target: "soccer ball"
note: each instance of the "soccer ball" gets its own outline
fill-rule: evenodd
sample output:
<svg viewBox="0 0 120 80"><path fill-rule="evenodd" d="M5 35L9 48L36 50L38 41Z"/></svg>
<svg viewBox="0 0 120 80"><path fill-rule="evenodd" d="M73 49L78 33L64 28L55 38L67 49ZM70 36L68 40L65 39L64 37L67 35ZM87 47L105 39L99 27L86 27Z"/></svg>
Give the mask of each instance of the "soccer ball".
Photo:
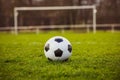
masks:
<svg viewBox="0 0 120 80"><path fill-rule="evenodd" d="M71 56L72 52L72 48L71 43L65 38L60 36L56 36L51 38L45 43L44 50L44 52L47 59L48 57L48 60L53 61L67 61L70 56Z"/></svg>

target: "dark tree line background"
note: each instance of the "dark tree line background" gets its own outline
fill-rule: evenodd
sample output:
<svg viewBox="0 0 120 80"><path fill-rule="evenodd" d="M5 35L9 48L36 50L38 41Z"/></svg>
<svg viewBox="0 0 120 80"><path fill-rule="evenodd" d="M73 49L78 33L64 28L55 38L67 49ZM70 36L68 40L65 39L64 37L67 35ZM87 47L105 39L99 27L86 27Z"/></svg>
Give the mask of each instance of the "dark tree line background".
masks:
<svg viewBox="0 0 120 80"><path fill-rule="evenodd" d="M44 6L66 6L89 5L96 5L97 9L97 24L103 24L107 23L108 24L117 23L115 24L120 23L120 0L0 0L0 27L4 27L13 26L14 24L14 15L13 13L14 7L23 7ZM92 11L88 10L69 10L65 11L61 10L62 11L23 11L19 12L18 21L19 19L19 24L20 26L39 25L59 24L75 24L92 23Z"/></svg>

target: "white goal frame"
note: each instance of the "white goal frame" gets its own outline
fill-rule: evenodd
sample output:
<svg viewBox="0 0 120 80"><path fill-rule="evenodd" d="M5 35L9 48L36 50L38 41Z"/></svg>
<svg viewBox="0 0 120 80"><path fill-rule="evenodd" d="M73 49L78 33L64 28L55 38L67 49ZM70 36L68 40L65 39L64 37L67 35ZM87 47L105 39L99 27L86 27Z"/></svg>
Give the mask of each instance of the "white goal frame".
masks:
<svg viewBox="0 0 120 80"><path fill-rule="evenodd" d="M93 33L96 33L96 15L97 9L96 11L96 6L92 5L93 6L56 6L50 7L52 6L48 7L15 7L14 10L14 31L17 36L18 32L18 15L19 11L30 11L34 10L32 11L39 10L45 10L43 11L48 10L70 10L83 9L92 9L93 17L93 25L92 23L93 29Z"/></svg>

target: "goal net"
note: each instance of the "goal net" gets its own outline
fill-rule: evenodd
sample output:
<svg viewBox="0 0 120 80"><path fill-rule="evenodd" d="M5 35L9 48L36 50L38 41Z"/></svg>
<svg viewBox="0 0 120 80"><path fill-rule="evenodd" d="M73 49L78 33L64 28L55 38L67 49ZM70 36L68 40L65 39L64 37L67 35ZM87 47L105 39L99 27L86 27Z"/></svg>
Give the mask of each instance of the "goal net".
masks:
<svg viewBox="0 0 120 80"><path fill-rule="evenodd" d="M48 7L15 7L14 10L14 30L15 34L19 34L18 33L19 26L22 26L18 24L20 23L20 21L19 17L21 17L20 15L21 13L25 13L25 11L27 15L32 13L34 12L35 13L31 15L34 16L36 15L34 14L39 14L40 16L44 16L39 18L41 19L39 19L42 25L43 23L44 25L43 20L46 20L46 23L49 22L48 20L47 22L46 16L50 18L52 18L54 14L54 17L59 16L59 18L58 19L61 17L63 18L67 16L67 19L69 19L65 21L61 19L60 20L58 23L57 22L55 18L54 22L55 20L57 25L58 24L59 25L63 24L62 25L62 26L57 26L56 28L61 28L65 28L65 26L63 26L63 25L67 25L67 24L72 25L68 27L72 27L70 28L79 27L77 28L82 27L87 27L92 26L93 32L94 33L96 33L96 8L93 4L92 6L54 6L50 7L52 6ZM93 21L89 24L87 24L83 22L79 23L80 17L79 19L80 14L78 13L82 12L79 10L90 10L91 12L92 19L90 20ZM72 17L70 17L71 15L74 16L75 14L77 15L74 17L78 18L76 23L75 21L76 19ZM50 27L54 28L56 27L54 26L52 26L55 25L54 23L53 23L54 24L50 26L48 27L52 28ZM72 26L73 25L77 25L80 24L86 24L84 25L76 26ZM64 15L61 16L57 15L59 14L57 13L62 14ZM25 20L21 20L23 24L25 21ZM85 12L83 13L82 14L82 15L87 16L83 14L87 13ZM38 29L43 27L36 27ZM69 15L64 13L67 13L65 12L69 13ZM48 14L48 13L52 13L53 14ZM66 22L65 24L63 23ZM52 22L50 23L52 24ZM46 24L44 24L46 25L48 24Z"/></svg>

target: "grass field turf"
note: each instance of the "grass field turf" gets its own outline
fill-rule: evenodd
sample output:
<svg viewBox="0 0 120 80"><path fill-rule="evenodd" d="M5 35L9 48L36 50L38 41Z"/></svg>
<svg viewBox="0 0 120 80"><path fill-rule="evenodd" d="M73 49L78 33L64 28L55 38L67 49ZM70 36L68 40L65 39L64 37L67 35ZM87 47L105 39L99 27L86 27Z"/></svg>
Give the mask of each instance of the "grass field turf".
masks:
<svg viewBox="0 0 120 80"><path fill-rule="evenodd" d="M21 33L17 36L11 34L5 33L0 33L0 80L119 80L120 78L120 32L110 33L112 32L97 32L96 34L90 33L77 33L70 31L69 33L69 31L62 34L59 32L42 32L38 35L37 35L33 33ZM72 55L68 61L66 62L51 62L46 59L44 55L43 48L46 41L51 37L55 36L58 35L66 37L72 44L73 50Z"/></svg>

